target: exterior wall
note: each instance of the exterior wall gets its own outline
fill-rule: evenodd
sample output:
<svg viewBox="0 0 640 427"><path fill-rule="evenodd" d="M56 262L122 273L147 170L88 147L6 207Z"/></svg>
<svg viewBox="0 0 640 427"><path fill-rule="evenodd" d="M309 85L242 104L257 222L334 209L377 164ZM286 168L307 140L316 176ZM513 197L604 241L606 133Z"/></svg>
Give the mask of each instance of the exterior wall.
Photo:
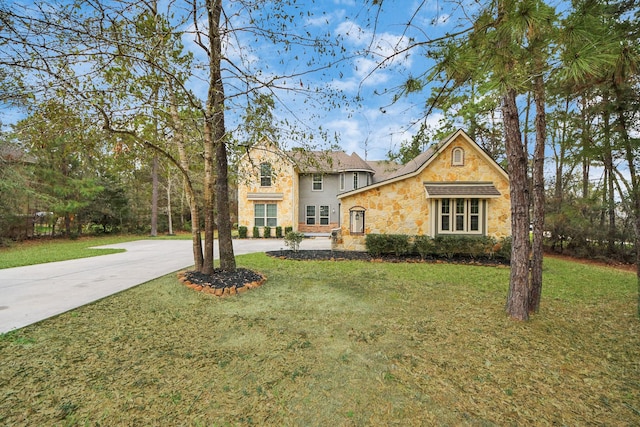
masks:
<svg viewBox="0 0 640 427"><path fill-rule="evenodd" d="M501 194L498 198L487 199L487 210L486 215L487 235L497 238L510 236L510 204L509 183L505 175L501 172L478 151L480 149L460 135L441 152L431 159L431 163L419 174L406 179L393 182L342 198L340 240L334 245L336 249L351 250L365 250L364 242L366 234L373 233L388 234L435 235L434 217L430 211L431 201L427 197L423 182L474 182L483 181L492 182ZM365 234L351 235L349 229L350 220L349 215L350 208L358 206L365 209ZM464 148L464 166L453 166L451 160L451 151L456 147Z"/></svg>
<svg viewBox="0 0 640 427"><path fill-rule="evenodd" d="M358 174L358 188L365 187L373 182L373 174L369 172L359 171L356 172L352 171L348 171L346 172L341 172L337 177L338 179L336 189L337 189L336 194L350 191L354 190L354 174ZM344 188L340 188L340 175L344 175Z"/></svg>
<svg viewBox="0 0 640 427"><path fill-rule="evenodd" d="M298 176L292 164L280 153L278 149L270 145L265 145L252 148L250 156L245 154L240 161L239 170L238 199L238 225L248 227L250 237L254 224L254 203L277 203L277 226L285 227L290 226L297 230L298 204L298 195L296 190L298 186ZM260 182L260 165L263 161L271 164L273 173L271 187L261 187ZM260 193L259 200L250 200L250 193Z"/></svg>
<svg viewBox="0 0 640 427"><path fill-rule="evenodd" d="M326 233L339 226L339 201L337 197L339 185L339 174L323 174L323 187L322 191L312 189L312 174L303 174L299 176L299 188L298 223L298 230L302 232L321 232ZM329 205L329 225L319 225L319 205ZM316 225L306 225L306 205L312 205L316 207Z"/></svg>

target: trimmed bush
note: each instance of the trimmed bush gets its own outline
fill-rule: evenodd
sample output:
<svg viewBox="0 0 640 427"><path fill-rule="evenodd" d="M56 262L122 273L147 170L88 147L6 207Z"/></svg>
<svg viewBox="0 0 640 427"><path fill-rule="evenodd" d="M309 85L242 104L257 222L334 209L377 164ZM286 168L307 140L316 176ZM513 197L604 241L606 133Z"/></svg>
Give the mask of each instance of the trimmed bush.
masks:
<svg viewBox="0 0 640 427"><path fill-rule="evenodd" d="M368 234L365 238L365 243L367 251L373 256L378 256L382 254L391 253L395 254L396 256L400 256L409 253L411 249L411 246L409 242L409 236L405 235Z"/></svg>
<svg viewBox="0 0 640 427"><path fill-rule="evenodd" d="M385 254L392 254L396 256L401 256L409 253L417 252L423 260L430 256L443 257L450 260L456 257L467 257L473 259L499 257L505 259L510 259L510 238L504 239L497 244L495 238L484 236L452 235L441 235L434 238L422 235L411 238L406 235L367 234L365 238L366 250L371 256L376 257ZM413 239L413 244L409 243Z"/></svg>
<svg viewBox="0 0 640 427"><path fill-rule="evenodd" d="M300 244L304 238L304 233L290 231L284 236L284 241L285 245L295 252L298 252Z"/></svg>
<svg viewBox="0 0 640 427"><path fill-rule="evenodd" d="M436 236L434 239L435 251L436 256L444 257L450 259L460 254L460 249L461 244L459 236Z"/></svg>
<svg viewBox="0 0 640 427"><path fill-rule="evenodd" d="M420 235L414 237L414 243L413 247L414 251L418 253L422 259L435 255L435 245L433 240L430 236Z"/></svg>
<svg viewBox="0 0 640 427"><path fill-rule="evenodd" d="M271 227L269 226L264 226L263 229L263 237L266 238L270 238L271 236Z"/></svg>
<svg viewBox="0 0 640 427"><path fill-rule="evenodd" d="M388 246L396 256L401 256L410 252L411 250L411 246L409 242L409 235L399 235L395 234L393 235L387 235Z"/></svg>
<svg viewBox="0 0 640 427"><path fill-rule="evenodd" d="M293 227L291 226L286 226L284 229L284 233L285 235L293 231Z"/></svg>
<svg viewBox="0 0 640 427"><path fill-rule="evenodd" d="M282 228L281 226L276 226L275 229L275 234L276 238L281 238L283 237Z"/></svg>
<svg viewBox="0 0 640 427"><path fill-rule="evenodd" d="M455 236L438 236L434 239L435 249L435 253L440 256L450 259L457 256L470 257L474 259L484 257L491 257L495 243L493 238L482 236Z"/></svg>
<svg viewBox="0 0 640 427"><path fill-rule="evenodd" d="M254 226L253 229L253 238L258 238L260 237L259 228L256 226Z"/></svg>
<svg viewBox="0 0 640 427"><path fill-rule="evenodd" d="M248 228L245 226L239 226L238 228L239 238L247 238Z"/></svg>
<svg viewBox="0 0 640 427"><path fill-rule="evenodd" d="M367 234L365 238L365 243L366 251L372 256L380 256L381 254L386 252L386 242L385 235L377 234Z"/></svg>
<svg viewBox="0 0 640 427"><path fill-rule="evenodd" d="M496 257L509 261L510 261L511 257L511 251L512 241L511 237L507 237L502 239L495 245L496 249L494 253Z"/></svg>

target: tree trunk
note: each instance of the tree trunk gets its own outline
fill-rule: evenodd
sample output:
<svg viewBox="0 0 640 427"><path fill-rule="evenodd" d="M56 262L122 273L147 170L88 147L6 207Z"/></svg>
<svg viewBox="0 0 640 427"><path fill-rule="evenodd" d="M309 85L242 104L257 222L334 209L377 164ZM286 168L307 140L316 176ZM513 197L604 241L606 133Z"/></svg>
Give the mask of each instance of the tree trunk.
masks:
<svg viewBox="0 0 640 427"><path fill-rule="evenodd" d="M177 147L181 166L183 174L183 187L188 199L188 204L190 209L191 221L192 244L195 270L202 271L204 261L203 254L199 220L199 212L197 200L189 175L189 164L184 144L184 137L182 123L178 113L177 102L172 86L168 83L171 98L170 109L174 130L174 141Z"/></svg>
<svg viewBox="0 0 640 427"><path fill-rule="evenodd" d="M158 205L158 158L157 154L154 154L152 162L152 195L151 218L151 229L150 234L153 238L157 236Z"/></svg>
<svg viewBox="0 0 640 427"><path fill-rule="evenodd" d="M212 139L213 128L211 116L205 117L204 132L204 204L204 250L203 265L200 271L204 274L212 274L214 270L214 211L214 183L215 179L214 172L214 143Z"/></svg>
<svg viewBox="0 0 640 427"><path fill-rule="evenodd" d="M545 89L541 69L543 64L537 64L540 71L534 79L534 99L536 108L535 125L536 141L534 150L533 167L533 234L531 283L529 299L529 313L535 313L539 311L543 281L543 259L544 255L543 244L543 239L545 216L544 155L545 150L546 134Z"/></svg>
<svg viewBox="0 0 640 427"><path fill-rule="evenodd" d="M638 289L638 297L637 314L640 319L640 178L636 167L637 155L638 149L633 146L629 135L627 121L625 114L626 110L623 100L624 95L620 87L614 83L618 120L617 129L621 136L625 151L625 155L630 174L631 188L630 195L631 199L632 213L635 220L634 225L635 236L634 242L636 269Z"/></svg>
<svg viewBox="0 0 640 427"><path fill-rule="evenodd" d="M607 232L607 247L608 255L611 256L615 253L615 206L614 183L614 174L613 151L611 142L610 114L606 106L603 115L603 141L604 145L603 150L603 156L604 174L606 181L604 204L605 205L608 219ZM608 104L608 99L604 98L605 104Z"/></svg>
<svg viewBox="0 0 640 427"><path fill-rule="evenodd" d="M530 250L529 235L529 189L527 173L527 159L524 149L519 124L518 108L516 102L516 93L514 89L509 89L503 98L503 108L505 136L505 142L510 178L512 244L510 282L506 310L510 317L517 320L528 320L529 308L529 254Z"/></svg>
<svg viewBox="0 0 640 427"><path fill-rule="evenodd" d="M582 99L581 121L582 125L581 139L582 153L582 198L587 199L589 195L589 184L590 166L591 160L589 150L590 145L589 128L589 124L587 120L587 104L586 99L584 96Z"/></svg>
<svg viewBox="0 0 640 427"><path fill-rule="evenodd" d="M207 121L211 127L205 130L215 148L215 170L216 178L215 182L219 253L221 269L227 271L235 271L236 265L232 241L229 205L228 172L228 162L225 142L226 136L224 117L224 105L225 97L221 71L222 47L220 33L220 20L222 16L222 0L206 0L207 8L209 12L210 73L209 92L207 103L207 111L210 116Z"/></svg>
<svg viewBox="0 0 640 427"><path fill-rule="evenodd" d="M172 212L171 197L171 189L172 185L171 180L171 173L172 172L168 171L167 178L167 211L168 229L168 233L169 235L173 235Z"/></svg>

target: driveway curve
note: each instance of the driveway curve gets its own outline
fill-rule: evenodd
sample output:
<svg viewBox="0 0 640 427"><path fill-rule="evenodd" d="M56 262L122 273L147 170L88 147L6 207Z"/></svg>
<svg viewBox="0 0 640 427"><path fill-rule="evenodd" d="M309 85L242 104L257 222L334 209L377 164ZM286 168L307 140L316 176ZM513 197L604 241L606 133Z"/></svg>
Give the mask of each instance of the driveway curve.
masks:
<svg viewBox="0 0 640 427"><path fill-rule="evenodd" d="M80 259L5 269L0 269L0 333L5 333L65 312L173 272L192 266L193 262L191 240L140 240L103 246L101 248L125 248L125 252ZM234 241L234 253L238 255L273 250L286 249L283 239L242 239ZM318 237L303 240L300 249L330 249L330 239L326 237ZM217 243L214 257L218 260Z"/></svg>

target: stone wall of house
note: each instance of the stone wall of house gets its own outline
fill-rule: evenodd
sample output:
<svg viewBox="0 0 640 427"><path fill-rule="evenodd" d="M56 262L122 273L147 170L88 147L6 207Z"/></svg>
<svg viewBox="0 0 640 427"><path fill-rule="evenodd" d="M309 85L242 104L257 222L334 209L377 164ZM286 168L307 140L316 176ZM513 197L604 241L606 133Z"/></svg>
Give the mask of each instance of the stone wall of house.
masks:
<svg viewBox="0 0 640 427"><path fill-rule="evenodd" d="M269 145L263 145L252 148L250 155L245 154L240 161L239 168L238 203L238 225L248 227L250 237L254 222L254 203L277 203L277 226L284 228L290 226L296 230L298 223L298 197L296 189L298 188L298 176L293 165L276 147ZM260 165L263 161L271 164L273 173L272 186L263 188L260 183ZM265 196L258 200L249 200L249 193L259 193ZM277 196L269 198L272 194Z"/></svg>
<svg viewBox="0 0 640 427"><path fill-rule="evenodd" d="M488 199L487 210L487 235L497 238L502 238L510 235L510 199L508 179L490 162L479 152L477 147L460 135L442 152L431 159L431 163L418 175L391 183L342 198L340 242L334 242L334 248L344 250L365 250L365 235L370 233L420 235L434 235L432 216L430 212L431 200L426 197L424 182L476 182L481 181L492 182L501 194L498 198ZM362 207L365 211L365 234L350 235L349 227L350 223L349 212L354 207ZM451 153L456 146L463 148L465 155L464 166L452 166Z"/></svg>

